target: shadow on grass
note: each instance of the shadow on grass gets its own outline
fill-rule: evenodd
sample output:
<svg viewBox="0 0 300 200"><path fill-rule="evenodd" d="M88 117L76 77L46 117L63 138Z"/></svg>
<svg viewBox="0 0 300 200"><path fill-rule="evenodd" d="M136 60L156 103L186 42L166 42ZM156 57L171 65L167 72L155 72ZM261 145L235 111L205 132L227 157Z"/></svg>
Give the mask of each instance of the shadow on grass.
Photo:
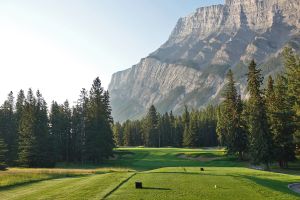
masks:
<svg viewBox="0 0 300 200"><path fill-rule="evenodd" d="M181 166L190 167L241 167L246 165L247 164L243 162L239 162L235 160L231 160L226 158L213 161L209 161L205 162L190 160L186 159L174 158L168 158L164 159L163 155L160 159L147 159L143 158L132 160L119 160L112 162L108 162L103 164L104 167L123 167L132 169L137 171L141 171L152 170L165 167L183 167Z"/></svg>
<svg viewBox="0 0 300 200"><path fill-rule="evenodd" d="M205 172L207 173L197 172L147 172L144 174L172 174L187 175L191 175L206 176L224 177L230 177L228 176L238 178L241 176L237 175L221 174L209 173Z"/></svg>
<svg viewBox="0 0 300 200"><path fill-rule="evenodd" d="M241 175L219 174L210 173L192 172L148 172L146 173L155 174L173 174L190 175L209 176L229 177L231 177L241 179L245 179L253 182L254 183L266 188L270 189L274 191L278 191L286 194L295 196L296 197L300 197L300 195L293 191L288 188L288 185L292 183L291 182L275 180L265 178L261 178L253 176ZM219 188L224 189L230 189L228 188L218 186Z"/></svg>
<svg viewBox="0 0 300 200"><path fill-rule="evenodd" d="M143 187L142 190L146 189L147 190L158 190L169 191L172 189L168 188L164 188L154 187Z"/></svg>
<svg viewBox="0 0 300 200"><path fill-rule="evenodd" d="M35 180L31 180L23 182L16 183L11 185L4 186L0 186L0 192L2 191L14 189L18 187L20 187L30 185L35 183L39 183L39 182L52 180L59 179L74 178L83 177L90 176L88 175L67 175L65 176L55 176L43 179Z"/></svg>
<svg viewBox="0 0 300 200"><path fill-rule="evenodd" d="M135 171L143 171L152 170L164 167L183 167L181 166L190 167L239 167L246 166L246 162L240 162L235 158L222 155L215 154L212 152L196 152L191 150L191 154L194 155L206 157L217 157L219 160L207 161L202 161L186 159L177 157L180 154L188 154L188 152L185 152L181 149L143 149L121 150L115 150L116 160L107 160L95 165L91 164L80 165L76 164L61 164L57 167L69 168L90 169L110 167L121 168L126 168L131 169Z"/></svg>
<svg viewBox="0 0 300 200"><path fill-rule="evenodd" d="M240 177L244 178L264 187L271 189L275 191L279 191L286 194L292 195L298 197L300 197L300 194L298 194L295 192L291 191L288 187L289 184L291 184L291 182L281 181L262 178L251 176L241 175Z"/></svg>

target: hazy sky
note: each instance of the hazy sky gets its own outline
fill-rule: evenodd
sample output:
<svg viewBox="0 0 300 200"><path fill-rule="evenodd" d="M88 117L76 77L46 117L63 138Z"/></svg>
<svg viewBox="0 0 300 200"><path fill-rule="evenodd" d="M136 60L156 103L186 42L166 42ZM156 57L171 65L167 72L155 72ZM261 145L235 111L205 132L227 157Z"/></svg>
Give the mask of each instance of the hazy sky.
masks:
<svg viewBox="0 0 300 200"><path fill-rule="evenodd" d="M61 103L66 99L75 102L82 87L89 89L94 78L99 76L105 88L108 86L111 76L115 72L128 68L137 63L141 58L145 57L166 41L179 18L193 12L196 8L212 4L220 4L225 0L25 0L0 0L0 99L1 105L11 89L16 94L19 89L40 89L49 104L53 99Z"/></svg>

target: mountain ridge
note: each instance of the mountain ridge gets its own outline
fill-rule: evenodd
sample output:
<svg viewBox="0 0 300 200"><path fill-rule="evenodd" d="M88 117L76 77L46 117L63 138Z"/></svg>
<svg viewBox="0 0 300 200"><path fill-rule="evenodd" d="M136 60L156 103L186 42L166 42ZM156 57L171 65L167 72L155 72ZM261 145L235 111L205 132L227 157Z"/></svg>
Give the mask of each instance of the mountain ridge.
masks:
<svg viewBox="0 0 300 200"><path fill-rule="evenodd" d="M261 66L265 76L276 73L282 69L282 62L280 58L280 53L284 46L289 45L298 51L300 46L300 2L296 0L226 0L224 5L215 5L198 8L194 13L179 19L168 40L159 48L131 68L114 74L109 87L114 118L118 121L123 121L127 119L137 119L144 115L148 107L152 104L156 105L160 112L172 111L176 114L180 114L185 104L194 108L200 108L211 103L219 103L225 75L228 69L232 69L235 73L239 89L244 99L247 95L245 74L247 69L246 65L253 57Z"/></svg>

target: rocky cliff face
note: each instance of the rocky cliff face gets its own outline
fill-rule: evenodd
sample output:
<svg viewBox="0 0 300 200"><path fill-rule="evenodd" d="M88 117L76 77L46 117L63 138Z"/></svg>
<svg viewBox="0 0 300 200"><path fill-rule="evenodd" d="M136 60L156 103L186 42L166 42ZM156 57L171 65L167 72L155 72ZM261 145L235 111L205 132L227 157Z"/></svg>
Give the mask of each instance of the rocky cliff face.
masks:
<svg viewBox="0 0 300 200"><path fill-rule="evenodd" d="M285 45L289 45L299 52L300 46L300 0L226 0L224 5L216 5L197 9L193 14L180 19L170 36L169 40L156 51L131 68L113 75L109 88L114 118L118 121L123 121L127 119L135 119L141 117L152 103L156 105L159 111L163 112L172 110L176 113L180 113L185 104L191 107L199 108L210 103L219 103L222 89L224 85L224 77L229 68L233 69L243 97L248 93L245 91L247 64L251 59L255 59L260 65L265 76L274 73L282 69L280 54Z"/></svg>

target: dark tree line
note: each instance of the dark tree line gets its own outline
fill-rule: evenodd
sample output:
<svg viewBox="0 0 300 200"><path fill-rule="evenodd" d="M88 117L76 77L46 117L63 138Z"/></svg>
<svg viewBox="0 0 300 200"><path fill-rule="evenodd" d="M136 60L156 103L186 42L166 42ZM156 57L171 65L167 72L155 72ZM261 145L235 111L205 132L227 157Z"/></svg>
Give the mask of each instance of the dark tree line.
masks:
<svg viewBox="0 0 300 200"><path fill-rule="evenodd" d="M128 120L122 124L117 122L114 126L114 137L115 141L118 146L136 146L159 147L166 147L170 146L175 147L194 147L217 146L218 144L216 131L217 115L217 108L209 105L207 108L200 111L194 111L196 110L189 111L186 106L182 116L174 116L172 112L163 114L163 115L157 113L156 108L152 105L149 109L147 115L141 120L132 121Z"/></svg>
<svg viewBox="0 0 300 200"><path fill-rule="evenodd" d="M286 48L283 53L285 57L285 73L276 75L275 82L270 75L265 89L262 88L263 78L260 71L253 60L249 65L248 74L248 87L249 97L245 102L241 102L240 96L237 92L233 77L233 73L229 71L227 77L228 82L224 94L224 100L220 107L218 114L217 130L220 143L227 147L228 153L234 154L238 154L240 159L243 159L245 154L249 157L254 164L263 163L269 170L269 164L274 161L278 162L280 167L284 168L288 167L288 162L295 160L296 144L299 148L299 111L300 77L300 61L299 57L295 55L291 49Z"/></svg>
<svg viewBox="0 0 300 200"><path fill-rule="evenodd" d="M67 100L62 106L53 100L49 113L46 103L39 90L35 95L30 88L25 96L24 91L20 90L15 103L13 93L9 93L8 98L0 108L0 169L4 169L8 165L12 166L35 167L50 167L54 166L56 162L66 162L97 163L111 156L114 145L113 139L111 109L109 99L109 93L102 88L100 79L96 77L89 92L82 88L79 100L76 105L71 108Z"/></svg>

